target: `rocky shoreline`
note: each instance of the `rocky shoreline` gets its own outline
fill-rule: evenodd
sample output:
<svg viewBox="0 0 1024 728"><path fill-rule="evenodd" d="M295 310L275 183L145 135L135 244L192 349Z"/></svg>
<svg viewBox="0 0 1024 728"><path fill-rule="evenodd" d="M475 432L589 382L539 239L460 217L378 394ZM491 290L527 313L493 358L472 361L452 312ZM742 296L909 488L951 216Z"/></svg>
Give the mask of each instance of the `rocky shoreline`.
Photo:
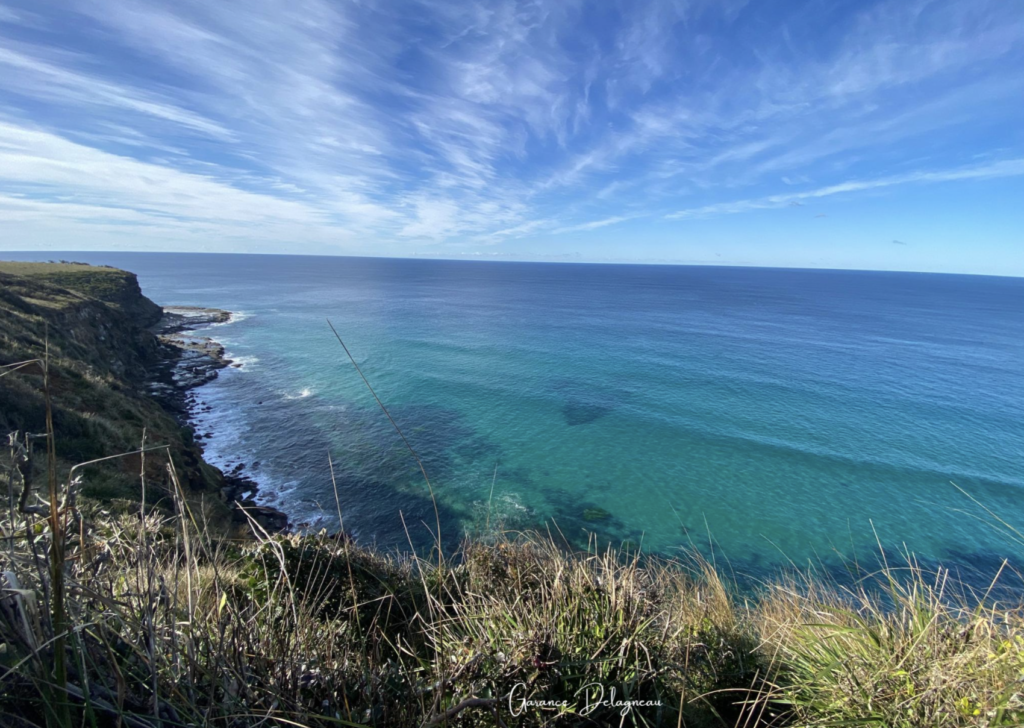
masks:
<svg viewBox="0 0 1024 728"><path fill-rule="evenodd" d="M187 306L166 306L160 320L150 328L164 347L165 356L159 367L154 370L149 385L149 394L176 418L181 425L193 433L193 438L200 450L213 433L195 433L195 416L202 406L209 412L209 405L201 405L197 400L194 390L216 379L222 369L241 366L227 357L223 345L210 337L194 333L197 329L231 321L233 313L225 310ZM236 521L244 524L250 517L268 532L288 531L290 527L287 515L277 509L256 503L259 484L245 473L246 463L239 463L231 469L223 471L223 486L220 493L226 501L233 504Z"/></svg>

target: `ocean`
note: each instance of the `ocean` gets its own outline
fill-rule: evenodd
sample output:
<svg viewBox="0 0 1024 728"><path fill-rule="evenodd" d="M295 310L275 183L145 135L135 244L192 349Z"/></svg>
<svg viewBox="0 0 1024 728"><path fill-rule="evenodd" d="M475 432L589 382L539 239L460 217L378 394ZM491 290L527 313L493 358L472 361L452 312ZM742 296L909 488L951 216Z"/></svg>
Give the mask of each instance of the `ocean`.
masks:
<svg viewBox="0 0 1024 728"><path fill-rule="evenodd" d="M207 459L226 467L242 461L261 484L262 498L308 528L337 528L339 503L345 527L361 541L399 549L427 544L437 535L434 509L419 468L365 386L327 325L329 319L424 463L437 498L442 543L491 528L544 529L575 546L610 543L668 555L695 548L742 576L757 578L783 565L814 566L833 570L886 553L913 552L919 559L991 578L1005 557L1019 562L1024 545L1007 527L1024 531L1024 279L901 273L702 267L509 263L327 257L45 252L0 257L64 258L116 265L138 273L143 292L158 303L219 307L238 312L234 320L209 331L241 365L196 392L203 405L197 430L211 433Z"/></svg>

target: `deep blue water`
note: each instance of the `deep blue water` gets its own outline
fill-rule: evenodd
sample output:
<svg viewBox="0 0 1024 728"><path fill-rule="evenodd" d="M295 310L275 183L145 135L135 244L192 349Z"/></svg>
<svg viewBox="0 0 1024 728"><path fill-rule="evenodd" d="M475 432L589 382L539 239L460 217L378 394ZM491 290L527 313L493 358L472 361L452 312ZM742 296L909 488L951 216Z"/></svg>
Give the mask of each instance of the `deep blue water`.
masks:
<svg viewBox="0 0 1024 728"><path fill-rule="evenodd" d="M907 548L922 558L994 572L1003 556L1018 558L1024 548L950 483L955 483L1012 526L1024 529L1024 279L919 274L734 268L495 263L343 258L161 254L46 253L29 256L109 263L137 272L145 293L159 303L223 307L244 314L213 332L245 366L227 371L198 395L213 407L198 429L216 433L207 452L215 463L254 462L267 500L313 526L337 521L327 453L333 457L345 523L361 540L402 547L406 542L400 510L415 542L422 543L435 519L421 475L327 327L329 317L425 463L439 500L445 541L490 522L518 529L554 523L569 542L585 543L588 533L666 553L692 543L754 575L779 564L865 556L878 550Z"/></svg>

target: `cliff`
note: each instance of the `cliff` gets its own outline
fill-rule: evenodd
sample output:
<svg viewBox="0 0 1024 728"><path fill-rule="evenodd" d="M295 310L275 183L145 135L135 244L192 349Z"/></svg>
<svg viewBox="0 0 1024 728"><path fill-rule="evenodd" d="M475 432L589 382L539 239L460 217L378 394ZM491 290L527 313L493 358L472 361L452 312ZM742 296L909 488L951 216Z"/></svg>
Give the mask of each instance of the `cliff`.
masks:
<svg viewBox="0 0 1024 728"><path fill-rule="evenodd" d="M128 316L136 323L144 327L154 325L161 318L162 308L144 296L134 273L110 267L73 263L0 262L0 272L28 279L37 283L44 283L100 301Z"/></svg>
<svg viewBox="0 0 1024 728"><path fill-rule="evenodd" d="M145 434L146 446L167 445L179 476L189 493L215 510L228 510L218 497L224 476L205 462L188 426L146 393L147 384L166 369L175 354L148 328L160 320L163 309L142 295L136 276L123 270L75 264L4 263L0 263L0 366L42 358L48 349L59 471L63 477L73 464L138 450ZM40 366L32 365L0 378L0 434L45 432L45 407ZM85 470L81 496L103 504L134 503L141 497L139 456L131 456L100 463ZM147 462L148 500L161 506L161 496L170 493L165 458L149 457Z"/></svg>

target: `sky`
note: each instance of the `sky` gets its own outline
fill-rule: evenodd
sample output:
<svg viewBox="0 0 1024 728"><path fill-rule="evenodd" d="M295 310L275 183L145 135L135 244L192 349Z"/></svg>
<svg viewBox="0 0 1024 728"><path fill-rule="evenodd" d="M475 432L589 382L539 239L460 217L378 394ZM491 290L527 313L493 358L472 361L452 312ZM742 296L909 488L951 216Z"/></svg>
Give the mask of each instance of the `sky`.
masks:
<svg viewBox="0 0 1024 728"><path fill-rule="evenodd" d="M1018 0L762 0L428 0L0 0L0 250L193 251L685 263L908 270L1024 275L1024 8Z"/></svg>

